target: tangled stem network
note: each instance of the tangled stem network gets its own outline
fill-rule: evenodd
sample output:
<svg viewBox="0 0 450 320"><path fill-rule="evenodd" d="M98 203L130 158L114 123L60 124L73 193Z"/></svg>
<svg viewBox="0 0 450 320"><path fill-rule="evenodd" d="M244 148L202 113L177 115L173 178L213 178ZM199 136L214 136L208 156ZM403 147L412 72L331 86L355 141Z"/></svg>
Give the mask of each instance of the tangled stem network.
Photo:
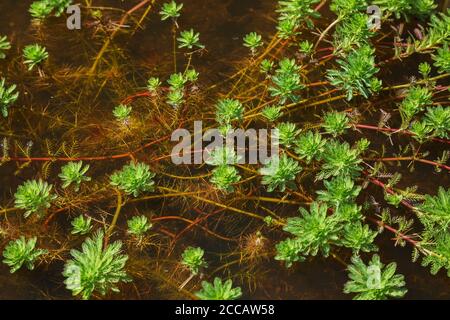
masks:
<svg viewBox="0 0 450 320"><path fill-rule="evenodd" d="M276 21L276 26L254 25L255 30L239 37L242 44L220 58L206 27L193 23L189 13L196 4L188 2L145 0L114 7L99 7L89 0L82 4L83 33L63 44L79 53L79 67L61 64L57 46L61 46L54 25L64 24L65 9L73 2L69 0L38 0L28 8L34 36L24 45L0 34L1 79L0 84L2 186L0 236L4 262L13 273L25 268L34 273L49 272L43 265L63 265L65 292L45 288L59 298L70 294L81 299L127 297L210 299L236 299L266 292L279 292L285 298L299 298L301 293L264 289L269 284L263 274L281 268L279 288L290 281L289 268L306 268L316 256L334 259L347 267L348 280L334 294L338 298L342 292L356 299L382 299L407 297L416 277L431 277L427 274L398 273L396 262L386 260L386 238L380 234L389 233L390 245L411 246L414 260L429 268L436 281L448 282L443 270L450 276L450 190L448 185L450 130L449 84L450 70L450 13L431 0L373 1L383 13L380 29L370 27L367 0L285 0L261 5ZM210 149L201 140L200 149L187 152L190 157L210 150L210 158L203 163L174 165L172 133L179 129L190 130L196 121L202 121L201 135L216 128L223 138L235 129L278 129L279 154L264 163L248 164L229 148ZM157 54L144 63L133 53L133 41L139 41L149 25L158 25ZM86 36L94 42L86 46Z"/></svg>

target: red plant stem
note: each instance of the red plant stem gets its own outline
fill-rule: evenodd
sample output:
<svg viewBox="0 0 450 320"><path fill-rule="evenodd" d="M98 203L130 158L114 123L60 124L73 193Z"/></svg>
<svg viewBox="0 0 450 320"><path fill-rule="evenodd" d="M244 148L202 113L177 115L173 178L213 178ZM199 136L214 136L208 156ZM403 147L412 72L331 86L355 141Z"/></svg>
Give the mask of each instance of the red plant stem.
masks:
<svg viewBox="0 0 450 320"><path fill-rule="evenodd" d="M396 229L390 226L379 220L375 219L371 217L367 217L367 219L375 223L379 226L386 229L391 232L395 234L407 242L411 244L416 247L421 245L418 242L403 234Z"/></svg>
<svg viewBox="0 0 450 320"><path fill-rule="evenodd" d="M141 97L149 97L153 95L148 91L144 91L146 92L140 92L133 95L129 96L122 100L121 104L127 104L131 102L135 99Z"/></svg>
<svg viewBox="0 0 450 320"><path fill-rule="evenodd" d="M172 241L172 248L174 248L174 243L185 233L190 229L201 222L207 219L211 216L224 211L226 210L223 208L217 210L211 213L207 214L206 214L197 208L194 208L194 212L195 211L200 214L205 214L204 216L200 216L180 232L176 235L176 236ZM221 236L222 238L219 239L230 241L237 241L234 239L228 238Z"/></svg>
<svg viewBox="0 0 450 320"><path fill-rule="evenodd" d="M377 126L362 124L356 124L355 127L361 129L373 130L383 132L387 132L402 133L408 135L413 136L415 135L413 132L406 130L391 128L381 128ZM450 140L437 138L433 138L430 140L447 144L450 144Z"/></svg>
<svg viewBox="0 0 450 320"><path fill-rule="evenodd" d="M420 247L420 243L412 239L406 235L405 235L396 229L390 226L379 220L375 219L371 217L367 217L367 219L373 222L389 231L393 233L407 242L416 247ZM369 177L369 181L376 185L377 185L381 187L387 192L391 194L392 194L396 193L391 189L386 187L386 185L382 182L372 177ZM414 206L411 205L411 204L404 200L403 199L400 203L409 209L413 211L415 210ZM366 175L368 175L368 173L364 171L362 172Z"/></svg>
<svg viewBox="0 0 450 320"><path fill-rule="evenodd" d="M76 161L97 161L118 159L131 157L133 159L134 154L143 150L155 144L163 141L171 137L168 135L163 137L156 140L150 142L138 148L133 151L121 154L106 156L82 157L22 157L11 157L7 158L1 157L0 161L14 161L25 162L34 161L38 162L40 161L44 162L49 161L59 161L63 162Z"/></svg>
<svg viewBox="0 0 450 320"><path fill-rule="evenodd" d="M175 236L175 234L162 227L160 227L159 230L160 231L165 234L172 238L176 237Z"/></svg>
<svg viewBox="0 0 450 320"><path fill-rule="evenodd" d="M319 58L320 61L325 60L329 58L336 56L332 53L333 54L330 54L323 56Z"/></svg>
<svg viewBox="0 0 450 320"><path fill-rule="evenodd" d="M316 52L331 51L335 50L334 49L334 47L323 47L325 48L320 48L316 50Z"/></svg>
<svg viewBox="0 0 450 320"><path fill-rule="evenodd" d="M324 0L320 3L314 8L315 11L319 11L327 2L327 0Z"/></svg>
<svg viewBox="0 0 450 320"><path fill-rule="evenodd" d="M382 182L375 178L369 176L369 174L365 171L363 171L363 175L364 173L368 178L370 182L374 184L383 188L387 193L391 194L395 194L395 191L390 188L389 188ZM404 200L402 200L401 203L403 205L409 209L414 211L415 209L415 207L411 205L411 204Z"/></svg>
<svg viewBox="0 0 450 320"><path fill-rule="evenodd" d="M432 165L440 167L450 171L450 166L449 166L442 164L436 163L436 162L424 159L415 159L415 161L416 161Z"/></svg>
<svg viewBox="0 0 450 320"><path fill-rule="evenodd" d="M385 158L371 159L369 160L376 161L399 161L406 160L415 161L423 163L428 164L442 168L443 168L450 171L450 166L444 165L446 164L441 164L430 160L422 159L418 159L411 157L393 157L391 158Z"/></svg>

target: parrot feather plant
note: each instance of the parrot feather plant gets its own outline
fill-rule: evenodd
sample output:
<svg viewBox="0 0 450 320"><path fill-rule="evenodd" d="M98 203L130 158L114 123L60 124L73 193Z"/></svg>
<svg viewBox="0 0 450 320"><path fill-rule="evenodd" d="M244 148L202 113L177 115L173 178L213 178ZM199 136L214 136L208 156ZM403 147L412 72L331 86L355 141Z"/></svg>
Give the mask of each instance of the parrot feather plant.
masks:
<svg viewBox="0 0 450 320"><path fill-rule="evenodd" d="M82 31L65 33L61 27L75 2L70 0L31 0L26 16L8 15L10 33L0 35L0 190L0 242L4 267L0 269L4 297L29 297L9 284L30 289L32 296L47 298L100 299L176 299L225 300L248 299L343 298L369 300L433 298L450 298L446 285L450 282L450 12L432 0L278 0L272 6L245 4L215 1L101 1L102 7L85 0L79 7L83 20ZM29 20L27 38L22 40L24 18ZM231 33L222 30L235 23Z"/></svg>

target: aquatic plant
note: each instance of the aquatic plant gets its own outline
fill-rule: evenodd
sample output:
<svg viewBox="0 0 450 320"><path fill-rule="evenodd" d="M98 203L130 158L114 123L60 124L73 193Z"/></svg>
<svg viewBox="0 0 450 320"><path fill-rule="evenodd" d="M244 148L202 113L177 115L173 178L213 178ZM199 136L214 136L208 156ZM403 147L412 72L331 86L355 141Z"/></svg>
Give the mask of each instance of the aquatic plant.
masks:
<svg viewBox="0 0 450 320"><path fill-rule="evenodd" d="M377 93L381 88L381 81L374 76L380 70L375 65L374 50L366 45L356 49L347 56L346 60L339 59L337 62L340 66L340 70L328 70L327 77L331 84L345 91L347 96L347 100L352 100L355 93L358 93L367 98L372 94Z"/></svg>
<svg viewBox="0 0 450 320"><path fill-rule="evenodd" d="M425 234L425 238L423 240L423 245L426 250L432 250L429 254L425 255L422 260L422 266L426 267L430 266L430 274L435 275L443 268L447 270L447 276L450 277L450 235L447 233L439 233L431 238L428 238L428 234Z"/></svg>
<svg viewBox="0 0 450 320"><path fill-rule="evenodd" d="M224 147L217 147L212 150L209 152L209 156L205 159L205 163L209 165L218 166L231 164L235 164L239 161L240 157L236 154L235 150L227 146L222 146Z"/></svg>
<svg viewBox="0 0 450 320"><path fill-rule="evenodd" d="M171 75L167 82L173 90L179 90L183 89L185 84L186 84L187 80L182 73L176 73Z"/></svg>
<svg viewBox="0 0 450 320"><path fill-rule="evenodd" d="M47 0L47 1L54 11L54 15L57 17L59 17L65 10L68 7L72 4L72 0Z"/></svg>
<svg viewBox="0 0 450 320"><path fill-rule="evenodd" d="M411 87L408 91L403 101L399 106L399 111L402 118L402 128L406 128L409 126L410 122L415 115L422 111L428 106L432 104L432 93L425 87Z"/></svg>
<svg viewBox="0 0 450 320"><path fill-rule="evenodd" d="M30 6L29 11L32 17L38 19L44 19L50 15L53 9L49 4L49 1L43 0L39 1L34 1Z"/></svg>
<svg viewBox="0 0 450 320"><path fill-rule="evenodd" d="M424 201L418 210L424 213L419 215L419 218L425 227L429 230L444 231L448 231L450 226L450 188L446 191L444 188L440 187L436 196L426 195Z"/></svg>
<svg viewBox="0 0 450 320"><path fill-rule="evenodd" d="M84 235L90 232L93 227L91 223L92 222L90 217L85 218L83 215L78 216L72 220L71 225L72 225L72 229L71 233L74 234Z"/></svg>
<svg viewBox="0 0 450 320"><path fill-rule="evenodd" d="M36 246L37 238L35 237L31 238L27 240L24 236L19 237L21 238L9 242L3 251L4 263L10 267L10 272L13 273L20 269L24 264L29 270L33 270L35 262L40 256L47 253L48 251L43 249L39 249L35 248Z"/></svg>
<svg viewBox="0 0 450 320"><path fill-rule="evenodd" d="M412 1L412 9L411 14L422 18L425 16L428 16L434 12L438 5L436 4L434 0L418 0L416 1Z"/></svg>
<svg viewBox="0 0 450 320"><path fill-rule="evenodd" d="M342 245L346 247L351 248L357 255L360 251L365 252L379 251L374 242L375 239L379 232L370 230L370 228L367 224L363 224L359 221L348 224L344 226L344 237L342 240Z"/></svg>
<svg viewBox="0 0 450 320"><path fill-rule="evenodd" d="M151 51L151 57L131 62L135 36L158 4L145 0L115 8L86 6L81 40L91 39L90 50L69 41L67 47L80 49L80 63L61 64L60 52L46 66L50 77L44 77L43 65L48 57L47 49L60 40L43 19L63 14L71 0L35 0L29 10L34 20L31 25L40 41L23 60L29 69L39 69L39 78L29 71L24 79L15 68L17 60L7 37L0 37L0 55L6 79L13 79L25 94L21 106L2 121L1 160L6 188L10 182L31 179L18 188L14 199L5 198L1 210L9 218L0 224L0 238L13 240L17 233L45 232L43 240L53 248L47 256L23 236L11 263L36 264L39 259L53 270L56 260L67 259L63 274L67 288L84 299L118 290L120 283L129 281L128 273L138 280L125 296L147 298L154 292L168 298L234 299L242 296L241 288L233 288L231 280L250 294L260 289L259 275L275 270L273 263L260 263L265 259L275 259L289 268L295 263L306 263L315 257L328 257L349 266L350 279L344 290L359 299L401 298L406 292L403 276L395 274L395 265L384 266L377 255L366 265L358 255L378 251L378 234L400 246L411 246L413 262L418 261L433 274L443 271L450 275L450 189L445 185L449 164L450 117L448 99L450 11L433 14L437 4L431 0L279 0L274 34L252 32L242 37L246 50L229 51L235 38L204 51L196 27L178 25L183 5L171 0L161 4L160 20L170 20L169 28L155 28L169 35L149 32L155 44L159 35L172 52ZM187 127L195 120L203 120L202 138L226 139L231 130L271 129L271 143L281 148L267 163L259 151L261 165L242 159L243 153L264 148L264 137L246 136L246 147L212 147L201 141L203 163L173 165L173 131ZM15 85L0 81L0 107L5 118L19 97ZM414 179L425 175L438 192L425 195L422 183L414 185ZM198 275L198 281L217 275L229 275L229 281L204 282L198 293L198 283L188 283ZM367 10L372 3L383 11L381 31ZM113 100L112 122L94 118ZM37 219L10 219L10 213L24 209L26 217L34 214ZM128 253L122 252L121 242L113 242L116 236L126 237ZM222 48L225 56L214 63L211 54ZM80 249L66 253L86 239ZM411 175L399 183L400 173ZM95 225L102 231L91 234ZM320 12L332 11L320 19ZM283 297L290 298L291 292L283 292ZM158 172L157 188L153 171ZM252 28L266 30L262 24ZM44 213L45 221L36 220Z"/></svg>
<svg viewBox="0 0 450 320"><path fill-rule="evenodd" d="M269 74L272 70L274 66L274 62L270 60L267 59L263 59L260 64L260 70L262 73Z"/></svg>
<svg viewBox="0 0 450 320"><path fill-rule="evenodd" d="M341 203L337 208L336 206L334 214L339 217L337 218L345 224L349 222L352 224L362 220L364 217L362 213L362 207L357 205L356 203Z"/></svg>
<svg viewBox="0 0 450 320"><path fill-rule="evenodd" d="M341 175L329 180L324 181L324 185L326 188L326 190L321 190L317 191L318 196L318 200L325 202L338 208L340 204L352 202L359 194L361 190L361 186L356 186L353 180L348 176L343 176Z"/></svg>
<svg viewBox="0 0 450 320"><path fill-rule="evenodd" d="M393 14L399 20L403 15L407 20L408 16L416 16L421 17L425 16L430 15L437 6L433 0L402 0L398 1L390 0L377 0L373 3L379 6L382 11L386 13L386 18Z"/></svg>
<svg viewBox="0 0 450 320"><path fill-rule="evenodd" d="M296 146L294 150L296 154L298 154L301 159L305 159L309 163L314 159L319 160L321 156L325 149L325 146L327 142L318 132L308 131L307 132L300 134L295 142Z"/></svg>
<svg viewBox="0 0 450 320"><path fill-rule="evenodd" d="M216 105L216 120L219 124L224 125L229 124L233 121L241 120L243 116L244 108L242 104L239 100L233 99L220 99Z"/></svg>
<svg viewBox="0 0 450 320"><path fill-rule="evenodd" d="M428 79L431 71L431 67L429 63L425 62L421 63L420 63L418 68L419 72L422 76L424 79Z"/></svg>
<svg viewBox="0 0 450 320"><path fill-rule="evenodd" d="M199 77L199 73L194 69L188 69L190 70L186 70L184 75L186 80L190 82L195 82L197 81Z"/></svg>
<svg viewBox="0 0 450 320"><path fill-rule="evenodd" d="M173 107L176 108L181 105L184 101L184 93L182 90L178 89L171 89L167 95L167 100L166 102Z"/></svg>
<svg viewBox="0 0 450 320"><path fill-rule="evenodd" d="M178 18L181 14L181 10L183 7L183 3L179 4L178 4L174 1L170 1L172 2L164 3L160 12L159 13L161 16L161 20L165 20L170 19L168 18L174 19Z"/></svg>
<svg viewBox="0 0 450 320"><path fill-rule="evenodd" d="M362 154L366 152L369 148L371 143L368 139L364 138L362 138L357 141L356 142L353 147L359 154Z"/></svg>
<svg viewBox="0 0 450 320"><path fill-rule="evenodd" d="M283 113L280 106L266 106L261 112L262 116L266 118L269 122L274 122L278 119L283 115Z"/></svg>
<svg viewBox="0 0 450 320"><path fill-rule="evenodd" d="M412 9L412 1L408 0L392 1L394 0L375 0L373 4L380 6L380 10L381 9L390 13L388 14L395 14L396 18L398 19L400 18L402 14L404 14L408 12Z"/></svg>
<svg viewBox="0 0 450 320"><path fill-rule="evenodd" d="M326 145L321 157L323 161L321 171L317 174L316 179L321 180L334 176L335 177L340 175L354 177L358 176L362 168L358 165L362 162L359 155L359 150L350 147L347 142L342 143L332 140Z"/></svg>
<svg viewBox="0 0 450 320"><path fill-rule="evenodd" d="M156 175L150 171L150 167L144 163L135 163L133 162L129 164L124 166L121 171L119 171L110 176L110 181L111 185L116 186L127 194L132 195L135 197L139 196L141 193L154 190L154 181L152 180Z"/></svg>
<svg viewBox="0 0 450 320"><path fill-rule="evenodd" d="M260 35L255 32L252 32L244 36L243 40L244 42L244 46L250 49L252 55L255 55L257 51L257 49L263 45L262 36Z"/></svg>
<svg viewBox="0 0 450 320"><path fill-rule="evenodd" d="M46 182L42 180L28 180L18 187L16 192L14 196L15 198L15 205L17 208L26 210L23 216L27 217L34 213L39 215L43 213L46 209L50 208L52 201L58 197L51 193L52 185L50 185Z"/></svg>
<svg viewBox="0 0 450 320"><path fill-rule="evenodd" d="M11 47L11 45L6 36L0 36L0 59L4 59L6 56L5 51L9 50Z"/></svg>
<svg viewBox="0 0 450 320"><path fill-rule="evenodd" d="M381 262L378 255L373 255L371 260L367 265L362 261L360 257L355 255L351 258L352 263L348 268L350 280L345 284L344 291L346 293L356 293L353 299L364 300L381 300L389 298L401 298L406 294L407 290L405 287L404 275L396 274L396 263L392 262L386 266Z"/></svg>
<svg viewBox="0 0 450 320"><path fill-rule="evenodd" d="M87 165L83 166L83 161L77 162L70 162L61 168L61 172L59 176L63 182L62 188L66 188L73 184L75 185L74 191L79 191L80 186L81 182L86 181L90 181L92 178L84 176L91 166Z"/></svg>
<svg viewBox="0 0 450 320"><path fill-rule="evenodd" d="M350 14L355 13L359 11L365 10L367 6L367 4L366 0L333 0L330 5L330 7L331 11L332 11L339 16L347 16Z"/></svg>
<svg viewBox="0 0 450 320"><path fill-rule="evenodd" d="M210 180L218 189L227 192L233 192L234 190L233 184L239 182L241 178L238 171L235 167L227 165L220 165L212 170L212 176Z"/></svg>
<svg viewBox="0 0 450 320"><path fill-rule="evenodd" d="M158 79L160 78L152 77L147 81L147 87L148 91L152 92L153 93L158 93L159 86L160 88L161 86L161 81Z"/></svg>
<svg viewBox="0 0 450 320"><path fill-rule="evenodd" d="M302 250L301 243L297 238L288 238L275 245L276 250L276 254L274 259L280 261L284 261L286 268L290 268L295 262L305 261L305 257L300 254L301 250Z"/></svg>
<svg viewBox="0 0 450 320"><path fill-rule="evenodd" d="M67 289L71 291L74 296L79 295L84 299L89 299L95 291L103 295L110 291L119 292L117 283L131 281L124 269L128 256L121 253L122 242L118 241L103 246L104 235L102 231L97 231L91 238L87 238L82 246L82 252L75 249L71 250L72 258L65 263L63 275L66 278L64 282Z"/></svg>
<svg viewBox="0 0 450 320"><path fill-rule="evenodd" d="M307 40L304 40L299 43L298 48L299 51L307 56L311 56L313 52L314 46L315 45Z"/></svg>
<svg viewBox="0 0 450 320"><path fill-rule="evenodd" d="M184 265L190 270L191 274L196 275L199 273L202 268L206 268L208 265L204 258L204 251L202 248L198 247L187 247L182 254L182 264Z"/></svg>
<svg viewBox="0 0 450 320"><path fill-rule="evenodd" d="M434 136L445 138L449 138L450 124L450 107L443 107L439 105L439 106L427 108L425 116L425 123L432 128Z"/></svg>
<svg viewBox="0 0 450 320"><path fill-rule="evenodd" d="M301 131L297 128L296 124L288 122L283 122L285 123L281 123L275 128L278 129L278 138L280 145L285 145L283 146L289 147L293 144L297 136L300 132Z"/></svg>
<svg viewBox="0 0 450 320"><path fill-rule="evenodd" d="M329 255L331 243L335 242L339 239L338 234L342 226L336 216L330 216L327 214L328 206L314 202L310 205L310 211L303 208L300 208L301 217L293 217L288 219L286 226L282 229L296 236L297 245L299 248L299 253L305 256L315 256L320 252L325 258Z"/></svg>
<svg viewBox="0 0 450 320"><path fill-rule="evenodd" d="M20 93L16 92L15 93L16 87L14 84L9 87L8 88L5 84L5 80L3 77L0 82L0 110L3 116L3 117L7 117L9 112L9 108L13 103L17 101L19 94Z"/></svg>
<svg viewBox="0 0 450 320"><path fill-rule="evenodd" d="M278 37L284 40L286 40L292 37L294 37L300 34L301 33L297 31L297 22L294 20L281 20L276 27L276 28L278 32Z"/></svg>
<svg viewBox="0 0 450 320"><path fill-rule="evenodd" d="M440 73L449 73L450 71L450 50L448 44L449 43L444 43L444 45L436 50L437 55L432 55L432 57L435 62L434 61L434 66L438 68Z"/></svg>
<svg viewBox="0 0 450 320"><path fill-rule="evenodd" d="M299 73L300 68L293 59L289 59L285 58L279 62L279 67L271 78L273 85L269 86L268 90L273 97L279 97L281 105L283 104L289 99L294 102L298 101L299 97L295 92L304 88Z"/></svg>
<svg viewBox="0 0 450 320"><path fill-rule="evenodd" d="M260 169L260 174L263 175L262 182L263 185L267 185L267 191L272 193L275 189L279 189L279 191L284 192L287 188L294 189L296 188L295 181L296 176L303 168L294 160L290 158L283 154L281 157L273 156L264 167Z"/></svg>
<svg viewBox="0 0 450 320"><path fill-rule="evenodd" d="M38 1L34 1L31 5L29 11L32 17L38 19L44 19L48 17L52 12L55 17L59 17L66 9L68 7L72 4L72 0L40 0Z"/></svg>
<svg viewBox="0 0 450 320"><path fill-rule="evenodd" d="M213 169L212 174L210 181L220 190L227 192L231 192L235 190L232 184L238 182L241 178L237 169L231 165L237 164L240 158L233 149L229 148L225 146L226 147L218 147L213 149L205 160L205 164L206 163L217 167Z"/></svg>
<svg viewBox="0 0 450 320"><path fill-rule="evenodd" d="M333 36L333 44L335 52L343 54L347 54L356 48L360 48L364 46L369 44L369 39L375 35L375 33L369 29L367 21L367 15L359 12L353 14L342 21L342 23L337 25L336 30Z"/></svg>
<svg viewBox="0 0 450 320"><path fill-rule="evenodd" d="M420 51L428 49L445 43L450 40L450 29L449 25L450 19L450 11L448 8L447 11L442 12L431 15L429 25L428 31L425 36L421 41L416 44L413 51Z"/></svg>
<svg viewBox="0 0 450 320"><path fill-rule="evenodd" d="M127 222L128 230L127 232L132 235L138 238L138 239L142 239L145 234L153 225L151 222L149 222L147 217L143 215L139 216L135 216L128 220Z"/></svg>
<svg viewBox="0 0 450 320"><path fill-rule="evenodd" d="M374 240L378 233L375 231L370 230L369 226L361 223L362 216L360 207L350 202L354 196L352 195L350 200L341 203L337 206L333 208L329 208L327 204L314 201L310 206L310 211L303 208L299 209L301 216L297 217L288 218L283 230L290 233L295 238L288 238L280 242L276 246L277 253L274 259L284 261L287 268L291 267L294 262L305 261L307 256L315 256L320 253L325 257L329 255L333 246L344 246L351 249L356 253L360 251L368 252L378 250L374 244Z"/></svg>
<svg viewBox="0 0 450 320"><path fill-rule="evenodd" d="M404 196L401 194L393 194L385 192L384 194L384 198L388 204L389 204L397 208L399 207L401 203L404 199Z"/></svg>
<svg viewBox="0 0 450 320"><path fill-rule="evenodd" d="M233 288L231 279L229 279L224 282L219 278L217 276L214 280L213 284L206 281L202 281L202 290L196 293L197 297L202 300L234 300L239 299L242 295L241 288L237 287Z"/></svg>
<svg viewBox="0 0 450 320"><path fill-rule="evenodd" d="M195 30L191 29L189 30L180 32L180 37L177 39L179 43L178 47L181 49L181 48L185 48L192 49L196 47L201 49L205 47L200 43L200 39L199 38L200 34L193 31Z"/></svg>
<svg viewBox="0 0 450 320"><path fill-rule="evenodd" d="M324 122L323 127L327 133L331 134L334 138L345 133L346 129L350 127L349 123L349 119L345 113L337 112L329 112L325 114L323 118Z"/></svg>
<svg viewBox="0 0 450 320"><path fill-rule="evenodd" d="M413 138L419 142L419 143L423 143L431 136L431 132L434 130L424 122L416 121L415 121L411 123L410 130L413 134Z"/></svg>
<svg viewBox="0 0 450 320"><path fill-rule="evenodd" d="M45 47L41 46L38 44L32 44L34 45L30 45L26 46L23 50L24 62L28 66L28 70L32 70L34 67L39 65L47 59L49 55Z"/></svg>
<svg viewBox="0 0 450 320"><path fill-rule="evenodd" d="M113 109L113 114L116 119L121 122L126 122L129 117L131 113L132 109L132 107L127 105L121 104L120 104Z"/></svg>
<svg viewBox="0 0 450 320"><path fill-rule="evenodd" d="M32 17L41 20L46 18L52 14L57 17L61 16L61 15L65 10L68 7L72 4L72 0L40 0L38 1L34 1L30 6L29 11Z"/></svg>
<svg viewBox="0 0 450 320"><path fill-rule="evenodd" d="M295 28L298 28L302 22L305 22L310 29L313 25L313 18L317 18L320 17L320 13L315 10L312 6L321 0L307 0L303 1L295 0L285 0L278 2L278 7L277 11L279 14L279 24L284 21L291 20L295 22Z"/></svg>

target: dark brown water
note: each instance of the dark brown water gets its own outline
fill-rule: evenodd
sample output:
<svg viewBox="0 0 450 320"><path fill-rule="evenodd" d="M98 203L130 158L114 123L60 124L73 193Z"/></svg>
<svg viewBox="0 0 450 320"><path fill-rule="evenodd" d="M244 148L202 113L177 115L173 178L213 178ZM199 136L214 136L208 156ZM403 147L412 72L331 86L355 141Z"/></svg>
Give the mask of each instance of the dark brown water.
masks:
<svg viewBox="0 0 450 320"><path fill-rule="evenodd" d="M68 31L65 27L64 19L52 19L39 29L31 25L28 10L30 1L0 0L0 34L7 35L13 44L11 51L15 61L11 62L0 61L0 70L24 92L19 105L25 110L13 120L14 133L23 141L32 140L38 148L44 146L43 138L62 139L71 126L62 126L52 130L39 126L54 124L55 118L45 121L33 119L39 114L22 113L30 109L41 110L47 105L52 114L73 123L77 112L88 114L90 122L101 133L114 134L105 121L111 112L111 107L126 96L140 90L135 87L121 93L116 88L113 81L122 81L112 75L102 90L102 75L90 87L80 92L77 88L78 84L68 77L60 84L57 75L50 81L39 81L22 70L20 54L22 46L34 42L46 43L51 59L51 66L47 72L60 72L65 68L71 73L79 67L90 67L105 38L95 35L86 23L92 20L85 21L81 31ZM234 63L239 63L247 52L242 46L242 37L249 32L256 31L264 35L267 41L274 32L275 0L187 0L179 24L187 29L191 27L200 32L202 42L208 49L201 57L194 58L193 64L201 75L201 81L204 86L221 81L234 70ZM345 266L333 259L315 258L310 261L296 264L288 270L271 260L260 263L246 271L235 265L228 272L242 273L242 285L245 298L264 299L350 299L341 292L347 277ZM143 86L150 75L164 75L172 72L172 39L170 23L162 23L153 8L144 23L145 29L139 30L131 37L125 34L117 36L111 47L119 62L124 60L128 62L125 68L113 65L108 69L112 74L115 70L129 81ZM48 266L40 266L32 272L24 270L11 274L5 264L0 264L0 299L69 299L71 294L64 288L62 273L63 262L56 261ZM421 267L419 263L411 263L411 247L395 247L390 234L385 232L377 240L383 262L397 261L399 272L405 275L408 289L407 299L450 299L449 280L443 271L432 277L426 268ZM404 188L411 184L418 184L420 193L435 193L438 185L449 187L450 181L447 173L435 174L432 168L418 164L414 173L408 173L407 169L398 169L405 174L399 187ZM155 280L150 281L144 276L135 285L123 285L121 294L109 297L118 298L161 299L179 296ZM18 184L34 175L40 168L32 165L15 175L16 166L8 164L0 168L0 203L4 206L11 206L12 195ZM233 244L206 237L198 231L189 231L180 241L184 245L193 244L202 246L206 251L214 269L220 266L219 253L232 251ZM393 66L383 75L387 83L402 83L416 73L417 60ZM96 145L95 130L91 128L80 130L81 139L91 139L92 149L100 151L106 149L110 154L114 149L110 146ZM93 168L92 176L112 171L123 166L123 161ZM152 249L145 252L131 254L136 258L148 259L149 268L156 268L151 261L158 254ZM386 144L389 149L388 139L381 135L368 132L374 148ZM94 1L96 5L129 8L129 4L118 1ZM67 226L67 219L63 217L52 222L56 225L52 232L63 233ZM134 209L163 213L159 206L151 203ZM152 272L160 272L165 278L171 278L173 271L170 264ZM370 186L366 193L382 198L382 194L377 187ZM176 204L171 205L169 199L167 214L177 214ZM337 256L349 262L349 252L338 251ZM215 231L237 236L240 231L219 229ZM176 248L167 259L177 259L181 248ZM275 232L266 236L271 239L284 238L282 234ZM434 145L430 148L434 155L442 151L440 145ZM104 15L104 23L117 19L116 15ZM286 216L295 215L295 208L286 207ZM345 102L341 102L333 107L346 108ZM382 108L391 111L396 106L388 105ZM379 115L373 115L371 123L376 123ZM178 63L183 63L185 57L178 55ZM292 120L300 120L303 115L294 115ZM117 150L122 150L123 142L118 142ZM8 216L13 222L16 218L14 213ZM411 214L399 209L398 214ZM313 114L306 114L303 118L311 118ZM95 211L100 208L86 208Z"/></svg>

